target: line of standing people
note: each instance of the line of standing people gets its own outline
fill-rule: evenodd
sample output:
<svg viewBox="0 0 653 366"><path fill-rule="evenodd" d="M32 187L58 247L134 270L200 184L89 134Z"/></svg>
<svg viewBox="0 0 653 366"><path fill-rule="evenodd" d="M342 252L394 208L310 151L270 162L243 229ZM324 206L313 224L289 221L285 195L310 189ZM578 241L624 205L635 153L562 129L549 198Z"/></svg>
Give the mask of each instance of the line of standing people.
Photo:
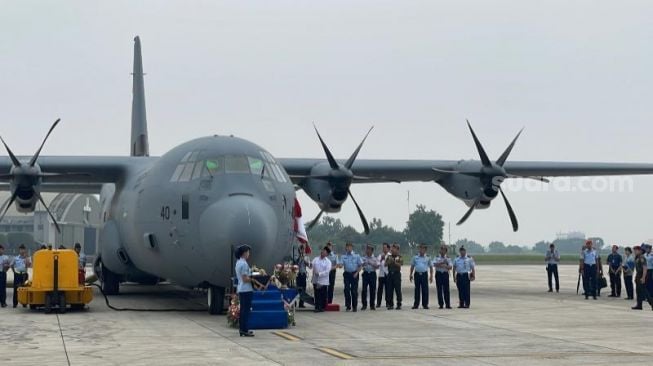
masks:
<svg viewBox="0 0 653 366"><path fill-rule="evenodd" d="M359 284L362 283L360 311L375 310L381 307L384 299L386 310L401 310L403 305L402 282L402 268L404 260L400 253L400 245L384 243L380 254L375 256L373 245L367 245L363 256L354 252L352 243L345 244L345 251L339 258L333 250L333 244L329 242L318 257L310 264L305 260L299 262L298 287L305 287L305 276L308 267L313 269L313 283L315 298L315 307L317 312L324 311L327 305L333 302L333 289L335 285L336 271L339 268L343 270L343 287L346 311L358 312ZM413 309L417 309L421 305L425 309L429 309L429 284L433 283L435 273L436 290L439 308L451 309L449 279L451 270L459 293L459 308L469 308L471 297L470 291L471 283L475 278L475 264L473 259L466 255L465 247L460 249L460 255L453 260L447 256L448 249L446 245L442 245L438 255L432 259L426 254L428 246L420 245L418 254L410 260L410 280L415 286ZM300 247L300 258L304 258L302 254ZM305 304L300 303L300 308Z"/></svg>

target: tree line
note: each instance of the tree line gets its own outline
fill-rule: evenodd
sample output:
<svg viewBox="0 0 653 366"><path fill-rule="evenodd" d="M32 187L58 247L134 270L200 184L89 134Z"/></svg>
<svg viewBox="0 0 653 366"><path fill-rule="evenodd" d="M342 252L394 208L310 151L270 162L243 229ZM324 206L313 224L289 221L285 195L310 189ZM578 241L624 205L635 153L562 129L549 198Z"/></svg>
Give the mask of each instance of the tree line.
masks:
<svg viewBox="0 0 653 366"><path fill-rule="evenodd" d="M377 245L384 242L395 243L408 247L418 244L423 243L436 248L443 242L444 224L442 216L434 210L427 210L426 205L417 205L416 209L411 213L404 229L400 231L384 224L380 218L373 218L370 222L370 231L369 235L359 232L353 226L344 225L340 219L329 216L324 216L321 221L312 228L309 233L309 240L314 245L320 246L329 241L339 244L350 242L361 248L365 244L369 243ZM544 253L548 250L551 243L555 244L561 254L575 254L579 252L586 239L573 238L569 239L558 239L551 241L543 240L529 246L512 245L503 243L499 241L491 241L487 247L473 240L465 238L457 240L454 244L456 248L465 247L469 253L510 254ZM596 244L597 248L601 250L606 248L601 238L591 238Z"/></svg>

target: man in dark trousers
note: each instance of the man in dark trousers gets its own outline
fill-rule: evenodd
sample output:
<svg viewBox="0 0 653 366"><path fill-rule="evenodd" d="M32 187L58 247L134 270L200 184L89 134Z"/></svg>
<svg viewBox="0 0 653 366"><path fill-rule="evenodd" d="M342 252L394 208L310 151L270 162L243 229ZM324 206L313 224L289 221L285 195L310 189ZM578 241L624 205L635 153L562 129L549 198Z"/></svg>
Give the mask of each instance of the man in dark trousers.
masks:
<svg viewBox="0 0 653 366"><path fill-rule="evenodd" d="M347 242L345 249L346 249L345 254L341 255L339 265L343 270L343 277L344 291L346 311L350 311L357 312L358 294L359 277L363 262L361 257L353 251L353 243Z"/></svg>
<svg viewBox="0 0 653 366"><path fill-rule="evenodd" d="M583 276L583 280L585 291L585 299L587 300L591 295L595 301L597 298L597 294L596 290L598 271L598 257L597 252L593 249L591 240L588 240L585 247L580 256L579 271Z"/></svg>
<svg viewBox="0 0 653 366"><path fill-rule="evenodd" d="M624 263L622 267L624 283L626 290L627 296L626 300L634 300L633 277L635 266L635 258L630 247L626 247L624 250Z"/></svg>
<svg viewBox="0 0 653 366"><path fill-rule="evenodd" d="M420 244L419 253L412 258L410 270L410 281L415 283L414 302L412 309L417 309L421 300L423 309L429 309L429 301L428 284L433 282L433 270L430 257L426 254L427 248L426 244Z"/></svg>
<svg viewBox="0 0 653 366"><path fill-rule="evenodd" d="M368 302L368 288L369 290L369 302L371 310L376 310L375 304L376 298L376 289L377 275L376 271L380 265L379 259L373 254L375 248L371 245L367 245L365 256L363 256L362 293L362 306L361 310L366 310Z"/></svg>
<svg viewBox="0 0 653 366"><path fill-rule="evenodd" d="M622 268L623 260L622 256L618 252L618 246L613 244L612 248L612 252L608 255L607 260L607 265L608 263L611 290L611 294L609 297L621 297L621 272Z"/></svg>
<svg viewBox="0 0 653 366"><path fill-rule="evenodd" d="M438 256L433 260L433 267L435 268L436 288L438 303L440 310L445 304L447 309L451 309L450 302L449 272L452 268L453 264L451 260L447 255L448 248L445 244L441 244Z"/></svg>
<svg viewBox="0 0 653 366"><path fill-rule="evenodd" d="M386 256L388 256L390 252L390 244L386 243L383 243L382 252L378 257L379 263L378 285L377 290L377 299L376 306L378 309L381 305L384 293L387 294L386 287L387 289L387 280L388 269L385 263ZM386 308L388 305L386 300L386 302Z"/></svg>
<svg viewBox="0 0 653 366"><path fill-rule="evenodd" d="M636 298L637 304L631 309L636 310L641 310L644 308L642 306L644 301L648 301L649 305L653 308L653 297L649 296L645 286L646 285L647 269L646 260L642 249L639 245L634 247L635 255L635 270Z"/></svg>
<svg viewBox="0 0 653 366"><path fill-rule="evenodd" d="M3 308L7 307L6 300L6 287L7 277L6 275L10 267L10 259L8 255L4 255L4 247L0 244L0 306Z"/></svg>
<svg viewBox="0 0 653 366"><path fill-rule="evenodd" d="M552 276L555 280L556 286L555 285L556 292L559 292L559 282L558 265L560 261L560 255L554 244L550 244L550 248L547 252L545 256L545 260L547 264L548 291L549 292L553 292Z"/></svg>
<svg viewBox="0 0 653 366"><path fill-rule="evenodd" d="M336 272L338 260L338 257L335 252L333 244L329 242L325 245L329 250L328 258L331 263L331 269L329 273L329 285L327 291L327 303L329 304L333 303L334 292L336 276Z"/></svg>
<svg viewBox="0 0 653 366"><path fill-rule="evenodd" d="M454 261L453 266L453 276L457 286L459 294L459 308L465 309L470 307L471 297L471 282L475 280L475 263L473 259L467 255L465 247L461 247L459 250L460 254Z"/></svg>
<svg viewBox="0 0 653 366"><path fill-rule="evenodd" d="M401 275L401 269L403 264L403 260L400 254L400 248L399 244L395 243L392 246L390 255L386 257L386 264L388 268L386 296L387 308L389 310L395 309L393 296L396 294L397 305L395 310L401 310L402 302Z"/></svg>
<svg viewBox="0 0 653 366"><path fill-rule="evenodd" d="M31 266L31 260L27 253L25 245L21 244L19 247L19 255L14 257L11 263L11 268L14 273L13 290L14 290L13 297L13 307L16 308L18 303L18 288L22 286L28 279L28 270Z"/></svg>
<svg viewBox="0 0 653 366"><path fill-rule="evenodd" d="M307 278L308 270L311 266L311 262L310 257L305 255L305 244L300 244L298 251L299 252L297 260L298 272L296 280L296 284L298 291L304 294L306 293L307 285ZM305 306L301 295L298 308L304 308Z"/></svg>

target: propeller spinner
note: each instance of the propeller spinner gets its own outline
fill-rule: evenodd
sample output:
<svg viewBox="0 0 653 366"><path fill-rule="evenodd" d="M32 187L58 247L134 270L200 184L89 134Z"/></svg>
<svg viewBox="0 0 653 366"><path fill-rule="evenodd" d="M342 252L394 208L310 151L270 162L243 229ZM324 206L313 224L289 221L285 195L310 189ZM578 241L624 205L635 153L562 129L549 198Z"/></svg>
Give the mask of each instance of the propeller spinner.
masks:
<svg viewBox="0 0 653 366"><path fill-rule="evenodd" d="M61 120L57 119L51 127L37 151L27 163L21 163L1 136L0 139L8 153L13 165L9 174L1 175L2 178L11 180L12 192L11 198L4 208L0 217L0 222L4 218L10 207L18 199L19 203L22 201L29 201L33 202L40 201L52 220L58 232L61 232L59 225L54 216L45 202L38 188L43 177L66 176L70 174L48 173L43 173L37 163L37 161L44 146L51 133Z"/></svg>
<svg viewBox="0 0 653 366"><path fill-rule="evenodd" d="M364 233L369 234L370 230L368 222L362 210L353 195L350 189L351 184L354 179L361 180L368 178L354 175L351 169L362 147L373 128L371 127L361 142L343 166L337 162L333 155L321 136L316 126L314 126L316 132L319 140L323 148L331 170L328 174L322 175L314 175L302 177L309 179L318 179L327 181L332 188L334 197L344 200L347 196L350 197L356 208L364 228ZM307 227L309 230L317 224L325 210L321 210L314 220L311 221Z"/></svg>

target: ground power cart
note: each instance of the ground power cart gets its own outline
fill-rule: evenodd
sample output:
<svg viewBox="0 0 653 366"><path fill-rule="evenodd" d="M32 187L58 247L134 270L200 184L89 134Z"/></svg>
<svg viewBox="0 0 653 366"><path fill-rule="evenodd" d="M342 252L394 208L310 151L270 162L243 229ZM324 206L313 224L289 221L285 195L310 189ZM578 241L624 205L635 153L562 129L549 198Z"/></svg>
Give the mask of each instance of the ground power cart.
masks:
<svg viewBox="0 0 653 366"><path fill-rule="evenodd" d="M92 299L92 288L84 285L83 281L79 281L78 258L77 253L72 250L40 250L34 253L33 264L33 275L31 280L18 289L18 301L23 305L29 305L30 309L44 308L47 314L55 310L64 313L69 305L71 309L82 310Z"/></svg>

